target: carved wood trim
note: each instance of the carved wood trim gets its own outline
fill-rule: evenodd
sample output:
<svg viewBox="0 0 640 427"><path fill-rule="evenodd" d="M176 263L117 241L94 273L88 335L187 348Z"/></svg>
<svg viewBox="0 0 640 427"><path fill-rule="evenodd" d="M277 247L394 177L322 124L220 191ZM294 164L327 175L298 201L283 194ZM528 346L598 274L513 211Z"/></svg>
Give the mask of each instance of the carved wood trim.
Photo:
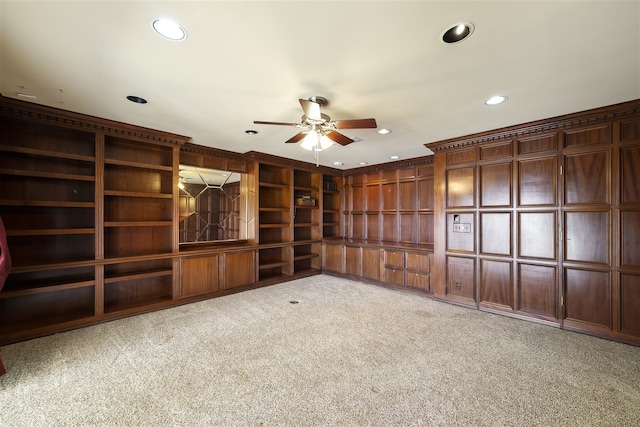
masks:
<svg viewBox="0 0 640 427"><path fill-rule="evenodd" d="M198 145L193 143L188 142L180 147L180 151L210 156L214 157L227 159L234 160L240 162L245 162L245 155L238 153L220 149L216 148Z"/></svg>
<svg viewBox="0 0 640 427"><path fill-rule="evenodd" d="M191 137L141 127L119 122L85 115L51 107L43 106L0 96L0 115L5 117L26 120L95 133L102 133L113 136L123 137L162 144L172 145L176 144L181 145L189 141Z"/></svg>
<svg viewBox="0 0 640 427"><path fill-rule="evenodd" d="M482 144L535 136L557 131L609 123L616 120L640 115L640 99L614 105L555 117L478 133L431 143L423 144L434 152L450 149Z"/></svg>
<svg viewBox="0 0 640 427"><path fill-rule="evenodd" d="M387 170L392 170L415 166L420 166L429 164L433 164L434 160L433 155L428 155L426 156L392 162L368 166L346 170L342 174L346 177L355 175L366 174Z"/></svg>

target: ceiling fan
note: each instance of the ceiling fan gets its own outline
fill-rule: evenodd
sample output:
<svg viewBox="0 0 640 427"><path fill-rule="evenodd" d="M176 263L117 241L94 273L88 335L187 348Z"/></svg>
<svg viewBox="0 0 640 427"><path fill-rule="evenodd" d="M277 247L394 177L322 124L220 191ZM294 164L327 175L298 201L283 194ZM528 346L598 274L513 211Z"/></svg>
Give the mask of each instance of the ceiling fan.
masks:
<svg viewBox="0 0 640 427"><path fill-rule="evenodd" d="M313 150L317 152L324 150L334 142L344 146L356 141L337 131L339 129L355 129L376 128L377 124L375 118L343 120L332 120L328 115L321 113L320 108L328 104L327 98L319 96L314 96L308 99L299 99L304 114L301 119L301 123L293 123L262 121L254 121L254 124L259 124L289 126L293 126L302 130L284 143L296 143L302 140L301 146L309 150Z"/></svg>

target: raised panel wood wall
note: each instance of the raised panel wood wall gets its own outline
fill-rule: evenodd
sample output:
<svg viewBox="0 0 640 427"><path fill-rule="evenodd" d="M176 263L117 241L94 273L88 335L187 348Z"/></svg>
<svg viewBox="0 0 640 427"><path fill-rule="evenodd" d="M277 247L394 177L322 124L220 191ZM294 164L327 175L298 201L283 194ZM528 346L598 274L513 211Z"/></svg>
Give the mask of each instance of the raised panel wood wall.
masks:
<svg viewBox="0 0 640 427"><path fill-rule="evenodd" d="M513 265L511 261L506 261L486 259L480 259L479 302L481 306L491 307L496 306L500 309L513 310Z"/></svg>
<svg viewBox="0 0 640 427"><path fill-rule="evenodd" d="M380 170L369 168L361 170L348 171L344 179L343 189L345 202L344 221L346 228L343 237L360 240L387 242L401 242L427 244L433 244L433 219L434 197L433 164L428 157L416 161L385 165Z"/></svg>
<svg viewBox="0 0 640 427"><path fill-rule="evenodd" d="M640 280L640 179L640 100L618 105L426 145L435 152L435 261L431 285L435 297L491 311L634 343L640 343ZM453 228L461 222L470 223L469 229Z"/></svg>

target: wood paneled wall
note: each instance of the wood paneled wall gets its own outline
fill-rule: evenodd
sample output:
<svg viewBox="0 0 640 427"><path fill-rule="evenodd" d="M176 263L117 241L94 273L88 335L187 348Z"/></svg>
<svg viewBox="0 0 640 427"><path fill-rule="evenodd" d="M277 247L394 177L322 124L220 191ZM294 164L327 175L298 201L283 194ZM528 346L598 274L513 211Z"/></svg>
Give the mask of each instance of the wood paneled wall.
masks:
<svg viewBox="0 0 640 427"><path fill-rule="evenodd" d="M433 187L434 183L433 160L430 156L371 167L346 171L342 188L344 203L344 238L373 241L433 244L433 214L434 200Z"/></svg>
<svg viewBox="0 0 640 427"><path fill-rule="evenodd" d="M613 106L426 145L435 152L435 264L432 270L432 289L435 297L469 306L628 342L640 343L640 182L637 174L640 169L640 100Z"/></svg>

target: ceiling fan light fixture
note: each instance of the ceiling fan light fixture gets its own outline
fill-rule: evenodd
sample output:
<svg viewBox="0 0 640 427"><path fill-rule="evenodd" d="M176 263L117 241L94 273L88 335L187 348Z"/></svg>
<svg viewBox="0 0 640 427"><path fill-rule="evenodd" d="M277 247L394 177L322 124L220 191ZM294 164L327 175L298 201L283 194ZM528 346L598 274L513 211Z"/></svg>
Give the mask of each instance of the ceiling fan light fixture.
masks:
<svg viewBox="0 0 640 427"><path fill-rule="evenodd" d="M314 131L310 131L304 138L301 143L301 147L305 149L310 151L315 149L318 144L318 134Z"/></svg>
<svg viewBox="0 0 640 427"><path fill-rule="evenodd" d="M333 145L333 141L329 139L326 135L322 135L319 139L319 142L321 150L320 151L324 150L328 148Z"/></svg>
<svg viewBox="0 0 640 427"><path fill-rule="evenodd" d="M441 40L446 43L450 44L459 42L469 37L473 32L475 28L471 22L461 22L453 25L446 29L441 35Z"/></svg>
<svg viewBox="0 0 640 427"><path fill-rule="evenodd" d="M187 38L187 34L185 29L181 26L175 22L164 18L152 20L152 28L161 36L169 40L176 41L182 41Z"/></svg>
<svg viewBox="0 0 640 427"><path fill-rule="evenodd" d="M320 134L316 131L309 131L302 141L301 146L303 148L310 151L322 151L330 147L334 143L326 135Z"/></svg>

